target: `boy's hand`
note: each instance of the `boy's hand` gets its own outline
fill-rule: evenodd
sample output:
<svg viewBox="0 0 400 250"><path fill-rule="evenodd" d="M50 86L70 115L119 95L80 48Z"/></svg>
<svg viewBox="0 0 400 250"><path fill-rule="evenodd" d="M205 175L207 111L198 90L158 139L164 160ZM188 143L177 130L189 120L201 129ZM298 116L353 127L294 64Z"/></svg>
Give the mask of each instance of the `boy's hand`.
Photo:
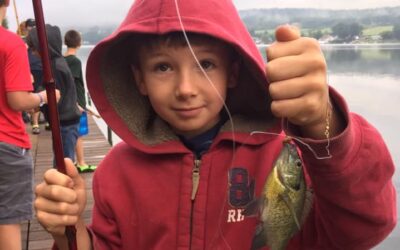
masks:
<svg viewBox="0 0 400 250"><path fill-rule="evenodd" d="M288 119L292 123L299 126L306 135L311 137L324 138L329 95L326 74L327 66L318 42L314 39L301 37L300 32L297 28L287 25L277 27L276 34L276 42L267 48L267 54L268 62L266 68L266 74L270 84L269 89L272 100L271 109L275 116Z"/></svg>
<svg viewBox="0 0 400 250"><path fill-rule="evenodd" d="M85 207L86 203L85 181L80 175L70 159L65 158L65 160L67 175L62 174L55 169L51 169L45 172L43 182L36 186L36 198L34 204L36 211L36 215L39 222L46 230L54 235L63 235L65 231L65 226L70 225L75 225L78 221Z"/></svg>

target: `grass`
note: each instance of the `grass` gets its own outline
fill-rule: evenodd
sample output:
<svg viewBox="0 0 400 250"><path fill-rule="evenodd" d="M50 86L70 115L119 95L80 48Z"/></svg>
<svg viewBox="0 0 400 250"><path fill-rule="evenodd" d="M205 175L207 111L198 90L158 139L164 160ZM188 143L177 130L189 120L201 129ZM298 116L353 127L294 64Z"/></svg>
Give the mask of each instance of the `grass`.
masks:
<svg viewBox="0 0 400 250"><path fill-rule="evenodd" d="M364 28L363 33L361 33L365 36L373 36L381 34L383 32L387 31L391 31L393 30L393 26L389 25L387 26L380 26L368 27Z"/></svg>

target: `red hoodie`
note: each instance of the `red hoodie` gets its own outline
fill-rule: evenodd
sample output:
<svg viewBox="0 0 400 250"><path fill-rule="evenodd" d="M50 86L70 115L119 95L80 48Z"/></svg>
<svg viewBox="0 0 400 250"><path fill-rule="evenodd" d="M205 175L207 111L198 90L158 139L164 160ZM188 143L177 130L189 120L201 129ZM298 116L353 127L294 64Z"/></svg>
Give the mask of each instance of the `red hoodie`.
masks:
<svg viewBox="0 0 400 250"><path fill-rule="evenodd" d="M262 57L239 17L231 1L225 0L177 0L178 8L173 0L137 0L116 32L95 47L89 58L87 68L87 83L92 98L102 117L123 142L115 146L102 162L94 174L93 189L95 202L91 230L95 249L249 249L259 221L257 217L243 217L242 212L248 202L261 194L262 188L276 158L282 147L282 137L268 134L251 134L252 131L267 131L273 133L281 133L280 122L271 116L270 101ZM379 133L360 116L350 113L342 97L331 88L331 98L346 119L347 125L344 131L330 141L331 159L317 160L307 147L300 145L309 176L308 183L314 190L314 201L312 209L300 232L295 235L289 243L288 249L369 249L385 238L396 224L395 191L391 181L394 170L393 162ZM135 39L135 34L142 33L162 34L182 30L178 11L185 31L210 35L231 44L240 55L242 59L238 85L229 93L227 104L233 116L234 132L229 122L224 125L207 152L197 162L193 153L186 148L165 122L155 114L146 98L139 93L130 69L130 61L133 55L129 46L129 39ZM304 140L320 155L325 154L326 141ZM192 194L194 171L199 169L199 189Z"/></svg>

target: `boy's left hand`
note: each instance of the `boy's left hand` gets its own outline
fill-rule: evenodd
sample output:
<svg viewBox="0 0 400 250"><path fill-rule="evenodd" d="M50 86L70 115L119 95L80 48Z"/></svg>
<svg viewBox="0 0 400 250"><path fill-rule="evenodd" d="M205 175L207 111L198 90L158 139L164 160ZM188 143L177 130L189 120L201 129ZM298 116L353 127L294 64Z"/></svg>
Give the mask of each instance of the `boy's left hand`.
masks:
<svg viewBox="0 0 400 250"><path fill-rule="evenodd" d="M276 42L267 48L267 56L268 62L266 66L266 73L269 84L269 91L272 99L271 110L275 116L288 119L292 123L301 127L303 135L316 138L324 138L327 111L330 107L328 102L329 98L329 94L326 74L327 66L323 54L317 41L311 38L301 37L300 32L297 28L287 25L276 28Z"/></svg>

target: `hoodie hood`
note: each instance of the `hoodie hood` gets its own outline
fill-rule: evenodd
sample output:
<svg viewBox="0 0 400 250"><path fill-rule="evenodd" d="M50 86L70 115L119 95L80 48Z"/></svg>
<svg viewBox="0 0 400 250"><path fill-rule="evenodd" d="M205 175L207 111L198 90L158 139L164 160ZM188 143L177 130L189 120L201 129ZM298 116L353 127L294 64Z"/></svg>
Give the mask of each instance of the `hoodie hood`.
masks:
<svg viewBox="0 0 400 250"><path fill-rule="evenodd" d="M270 101L262 56L240 18L231 0L137 0L130 9L126 18L115 32L101 42L92 50L87 63L87 85L92 99L102 117L115 133L127 143L136 147L153 146L179 140L166 123L161 120L153 111L146 97L142 96L137 89L130 66L132 55L129 49L129 41L139 34L164 34L178 31L182 31L182 25L186 32L205 34L221 40L231 45L236 51L240 58L240 66L238 83L236 87L228 92L226 103L233 117L235 132L249 132L257 130L265 131L274 119L270 110ZM230 130L230 123L224 126L221 130Z"/></svg>
<svg viewBox="0 0 400 250"><path fill-rule="evenodd" d="M46 32L48 41L49 55L51 59L57 58L58 57L62 57L62 39L61 32L58 26L53 26L49 24L46 24ZM35 48L35 50L39 51L40 53L40 48L38 34L37 29L35 26L29 33L27 40L28 40L28 44L29 44Z"/></svg>

